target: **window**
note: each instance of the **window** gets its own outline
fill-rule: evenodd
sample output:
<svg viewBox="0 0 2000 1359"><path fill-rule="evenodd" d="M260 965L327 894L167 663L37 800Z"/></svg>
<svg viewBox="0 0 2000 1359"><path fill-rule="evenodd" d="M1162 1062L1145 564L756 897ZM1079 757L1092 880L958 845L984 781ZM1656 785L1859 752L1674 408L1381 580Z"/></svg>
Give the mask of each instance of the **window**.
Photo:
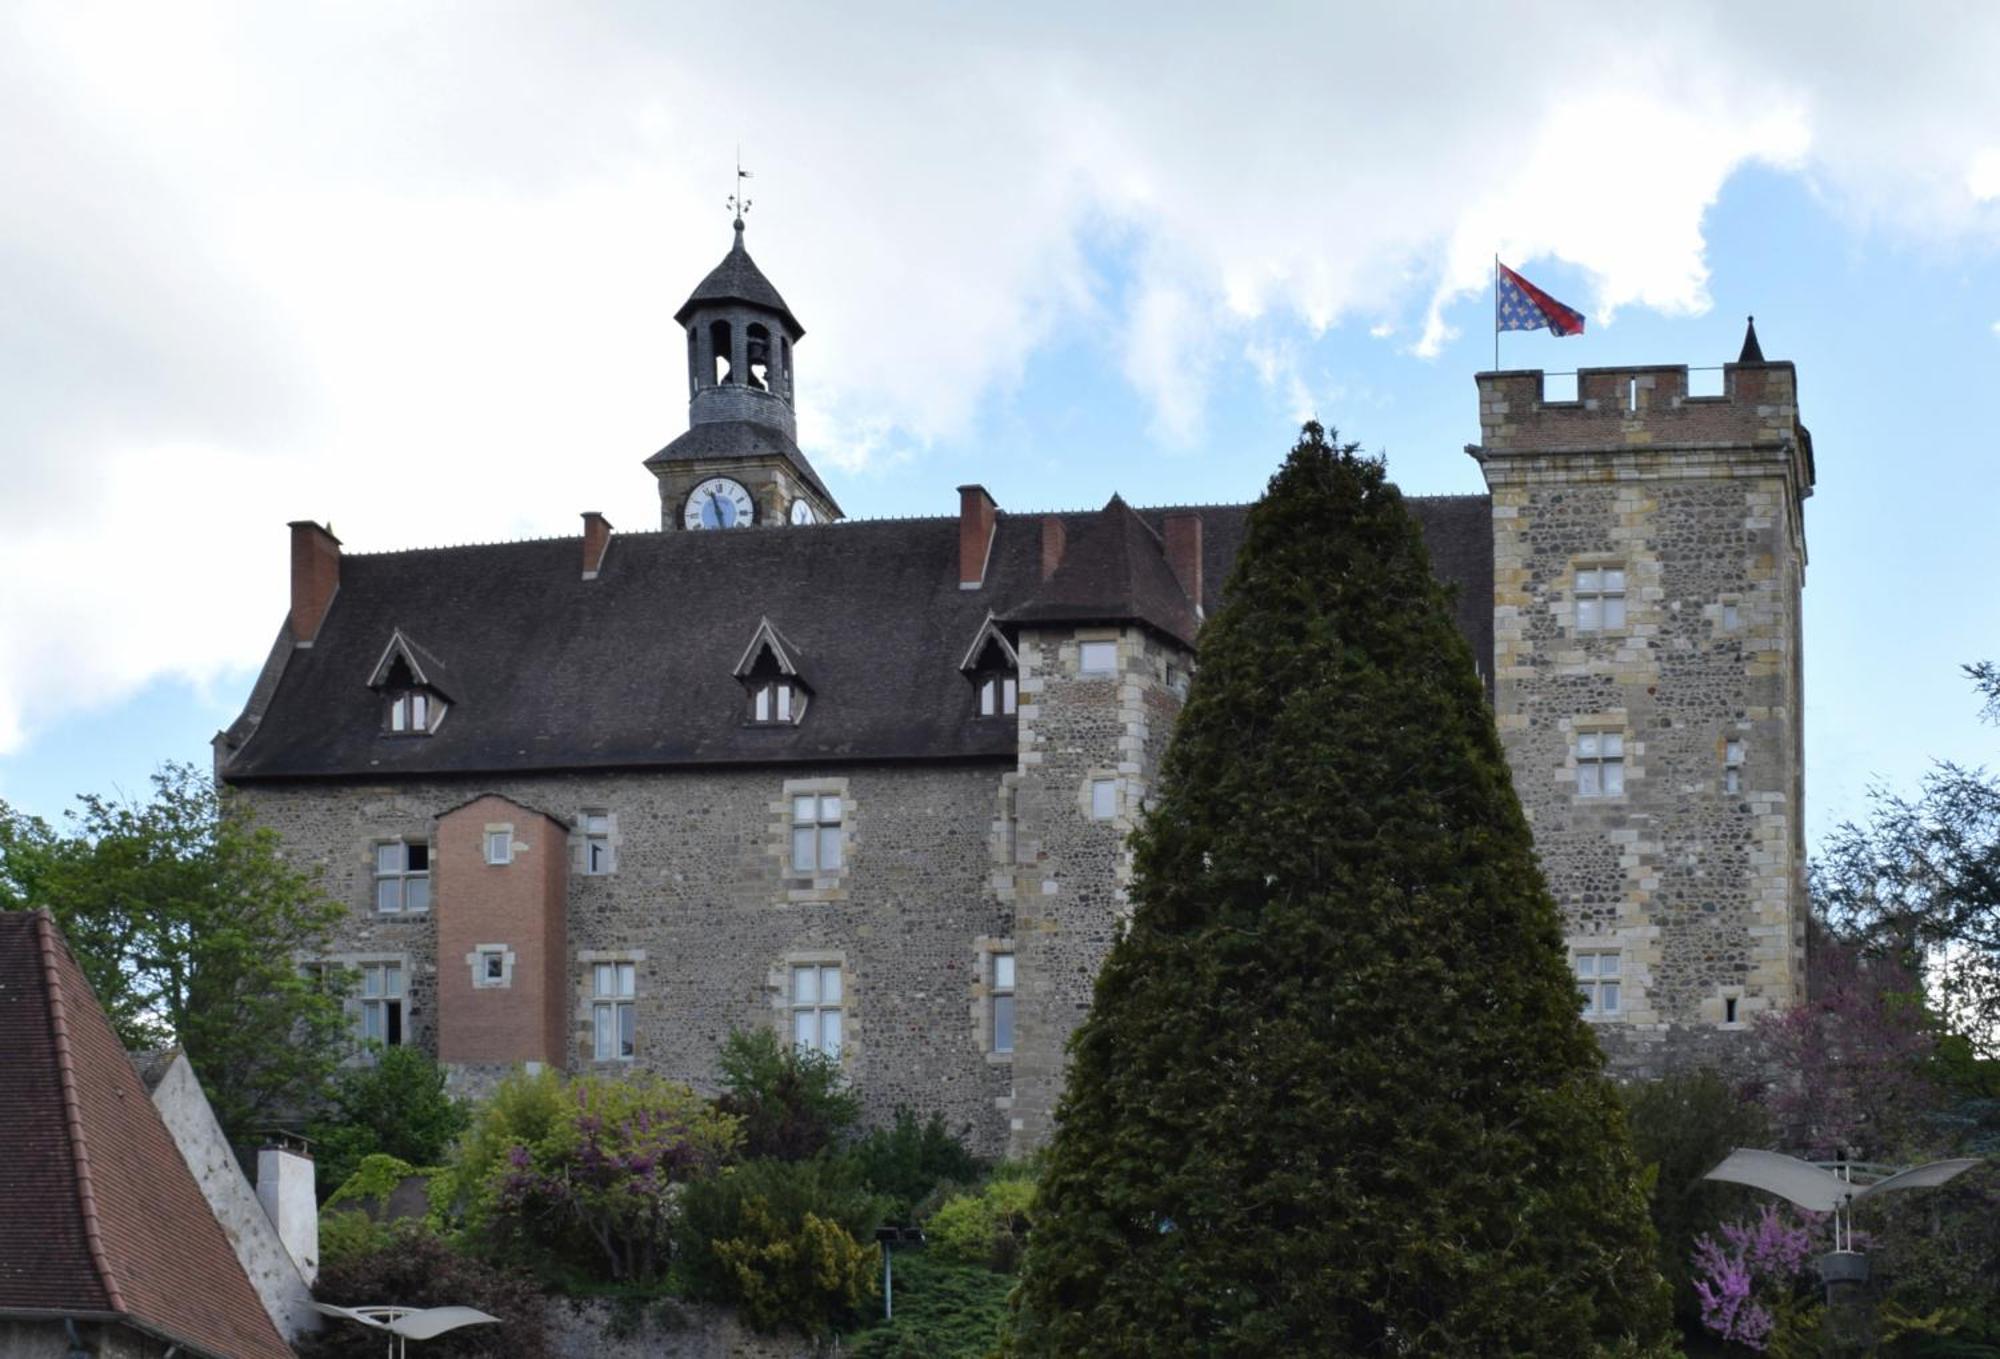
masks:
<svg viewBox="0 0 2000 1359"><path fill-rule="evenodd" d="M991 955L992 977L990 993L992 1050L997 1053L1012 1053L1014 1048L1015 988L1015 959L1013 953L995 953Z"/></svg>
<svg viewBox="0 0 2000 1359"><path fill-rule="evenodd" d="M609 875L613 870L610 818L606 812L585 812L581 818L584 835L584 871L588 876Z"/></svg>
<svg viewBox="0 0 2000 1359"><path fill-rule="evenodd" d="M473 965L473 983L476 988L504 988L511 985L511 958L505 945L480 945L475 950L471 960Z"/></svg>
<svg viewBox="0 0 2000 1359"><path fill-rule="evenodd" d="M1118 781L1114 778L1093 778L1090 785L1090 815L1093 820L1109 820L1115 818L1118 808Z"/></svg>
<svg viewBox="0 0 2000 1359"><path fill-rule="evenodd" d="M1017 676L1010 672L985 674L978 682L979 716L984 717L1014 715L1017 711Z"/></svg>
<svg viewBox="0 0 2000 1359"><path fill-rule="evenodd" d="M841 1056L843 1020L843 984L841 967L837 964L802 964L791 967L791 1002L793 1041L797 1048L820 1053L835 1060Z"/></svg>
<svg viewBox="0 0 2000 1359"><path fill-rule="evenodd" d="M488 830L485 834L485 863L494 866L503 866L511 863L513 837L511 828Z"/></svg>
<svg viewBox="0 0 2000 1359"><path fill-rule="evenodd" d="M401 963L384 962L380 963L364 963L359 966L362 982L361 1019L361 1036L363 1040L397 1047L404 1042L403 1025L403 977Z"/></svg>
<svg viewBox="0 0 2000 1359"><path fill-rule="evenodd" d="M636 1049L636 964L628 962L594 964L592 991L593 1055L596 1060L626 1060L634 1057Z"/></svg>
<svg viewBox="0 0 2000 1359"><path fill-rule="evenodd" d="M1583 1013L1589 1019L1615 1016L1620 1013L1620 954L1616 951L1578 952L1574 961L1578 988L1584 1002Z"/></svg>
<svg viewBox="0 0 2000 1359"><path fill-rule="evenodd" d="M807 794L792 797L791 862L793 872L803 874L834 872L842 868L843 848L843 799L838 795Z"/></svg>
<svg viewBox="0 0 2000 1359"><path fill-rule="evenodd" d="M1117 670L1117 643L1113 641L1085 641L1079 644L1079 674L1112 674Z"/></svg>
<svg viewBox="0 0 2000 1359"><path fill-rule="evenodd" d="M1739 1000L1736 996L1724 997L1724 1024L1735 1024L1739 1022L1738 1011Z"/></svg>
<svg viewBox="0 0 2000 1359"><path fill-rule="evenodd" d="M387 727L392 734L425 735L435 730L443 715L446 705L442 699L422 689L410 689L391 693L388 698Z"/></svg>
<svg viewBox="0 0 2000 1359"><path fill-rule="evenodd" d="M1579 796L1616 796L1624 793L1624 767L1621 734L1609 732L1586 732L1578 734L1576 752L1577 774L1577 792Z"/></svg>
<svg viewBox="0 0 2000 1359"><path fill-rule="evenodd" d="M751 686L751 722L763 724L791 723L803 714L803 699L792 680L781 679L760 682Z"/></svg>
<svg viewBox="0 0 2000 1359"><path fill-rule="evenodd" d="M1736 631L1740 625L1740 616L1738 603L1730 602L1724 602L1721 607L1721 624L1723 629L1727 631Z"/></svg>
<svg viewBox="0 0 2000 1359"><path fill-rule="evenodd" d="M429 903L429 844L425 841L398 841L376 845L375 898L377 911L387 913L427 911Z"/></svg>
<svg viewBox="0 0 2000 1359"><path fill-rule="evenodd" d="M1731 794L1741 793L1742 789L1742 778L1745 755L1745 743L1739 739L1730 739L1725 741L1724 752L1724 791Z"/></svg>
<svg viewBox="0 0 2000 1359"><path fill-rule="evenodd" d="M1576 628L1580 633L1623 629L1626 623L1625 572L1621 569L1605 569L1578 570L1576 580Z"/></svg>

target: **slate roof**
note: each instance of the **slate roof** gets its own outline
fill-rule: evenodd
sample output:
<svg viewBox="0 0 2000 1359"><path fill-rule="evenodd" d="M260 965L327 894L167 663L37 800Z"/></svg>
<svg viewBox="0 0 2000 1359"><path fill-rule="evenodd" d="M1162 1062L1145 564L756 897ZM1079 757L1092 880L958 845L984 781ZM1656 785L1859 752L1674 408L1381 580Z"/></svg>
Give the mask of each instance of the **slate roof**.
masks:
<svg viewBox="0 0 2000 1359"><path fill-rule="evenodd" d="M0 912L0 1188L0 1316L53 1314L116 1320L217 1359L287 1359L293 1353L280 1337L80 970L46 912Z"/></svg>
<svg viewBox="0 0 2000 1359"><path fill-rule="evenodd" d="M777 312L782 316L795 339L804 335L804 331L778 292L758 267L745 248L741 221L736 226L733 246L725 257L698 285L675 315L675 321L683 325L694 311L703 305L727 302L743 302Z"/></svg>
<svg viewBox="0 0 2000 1359"><path fill-rule="evenodd" d="M737 421L707 421L696 424L644 461L649 469L675 461L713 461L772 456L785 458L794 471L838 512L837 502L792 437L780 428L759 422L741 420Z"/></svg>
<svg viewBox="0 0 2000 1359"><path fill-rule="evenodd" d="M990 611L1004 622L1137 622L1186 644L1195 637L1195 613L1165 561L1159 533L1167 512L1197 512L1203 521L1205 611L1214 612L1243 537L1247 505L1135 510L1116 498L1101 511L1063 514L1067 551L1050 580L1041 580L1042 515L999 513L983 587L959 588L957 517L614 536L596 580L583 581L577 538L344 556L339 588L312 648L294 650L283 634L251 708L226 737L226 780L490 773L554 769L859 761L1013 759L1015 722L976 717L977 691L958 667ZM1490 502L1470 496L1411 499L1441 577L1458 588L1458 619L1488 675L1492 666ZM365 684L391 634L400 628L451 667L455 704L432 736L385 735L380 697ZM797 726L747 725L745 690L733 671L764 617L806 658L815 699Z"/></svg>

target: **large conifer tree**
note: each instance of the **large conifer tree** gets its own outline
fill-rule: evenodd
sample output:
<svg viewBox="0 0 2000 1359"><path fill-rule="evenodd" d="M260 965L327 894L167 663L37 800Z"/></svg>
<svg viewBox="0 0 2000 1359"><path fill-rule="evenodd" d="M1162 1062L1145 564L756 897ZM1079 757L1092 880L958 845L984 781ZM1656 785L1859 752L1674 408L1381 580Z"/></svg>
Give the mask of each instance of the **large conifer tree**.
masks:
<svg viewBox="0 0 2000 1359"><path fill-rule="evenodd" d="M1135 839L1134 917L1099 976L1092 1012L1077 1033L1028 1253L1014 1346L1024 1355L1585 1355L1658 1343L1668 1320L1636 1165L1562 951L1557 909L1541 877L1482 687L1412 519L1383 469L1310 424L1251 516L1224 602L1202 633L1199 670L1164 763L1153 810Z"/></svg>

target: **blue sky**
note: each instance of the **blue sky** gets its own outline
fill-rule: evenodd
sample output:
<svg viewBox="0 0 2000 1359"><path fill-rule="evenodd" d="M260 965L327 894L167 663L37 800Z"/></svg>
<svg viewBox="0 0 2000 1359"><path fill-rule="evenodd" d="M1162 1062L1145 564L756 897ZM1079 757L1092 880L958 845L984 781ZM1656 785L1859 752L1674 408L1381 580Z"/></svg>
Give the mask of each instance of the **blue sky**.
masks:
<svg viewBox="0 0 2000 1359"><path fill-rule="evenodd" d="M278 20L219 5L185 26L113 39L31 5L0 52L0 166L32 192L0 211L0 281L32 307L0 322L0 452L14 493L0 518L0 799L53 816L79 791L138 790L161 759L205 760L208 736L232 718L284 608L285 519L328 516L353 549L570 532L588 507L631 529L658 522L644 456L685 424L671 311L728 244L724 196L736 140L756 172L749 244L809 330L799 352L806 446L850 515L951 514L959 482L982 481L1010 509L1252 498L1309 412L1382 453L1408 492L1477 492L1475 373L1493 361L1482 261L1496 248L1546 290L1592 314L1585 337L1505 336L1505 367L1730 360L1754 311L1767 355L1795 361L1820 479L1807 510L1808 825L1857 813L1871 779L1909 787L1935 756L1983 762L1995 744L1957 667L1999 653L1988 404L2000 358L2000 149L1979 143L1971 94L2000 51L1983 19L1914 49L1852 21L1772 66L1761 22L1697 7L1638 56L1575 10L1550 9L1509 41L1554 43L1600 77L1507 114L1478 82L1484 34L1444 19L1316 20L1216 32L1175 21L1107 65L1089 30L961 16L886 53L781 6L801 30L757 83L774 136L697 96L729 36L609 5L563 23L445 8L423 26L369 5ZM1436 78L1414 93L1327 90L1284 79L1299 32ZM1217 62L1211 105L1161 102L1163 71ZM1296 136L1246 136L1228 109L1254 98ZM1928 103L1960 108L1970 141L1939 133ZM1866 66L1880 92L1849 95Z"/></svg>

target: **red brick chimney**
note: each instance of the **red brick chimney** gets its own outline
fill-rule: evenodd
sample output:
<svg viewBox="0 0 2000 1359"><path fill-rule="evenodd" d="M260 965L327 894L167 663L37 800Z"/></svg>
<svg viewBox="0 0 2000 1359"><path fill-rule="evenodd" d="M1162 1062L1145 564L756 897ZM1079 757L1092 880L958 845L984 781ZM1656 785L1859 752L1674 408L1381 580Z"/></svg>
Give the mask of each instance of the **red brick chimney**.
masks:
<svg viewBox="0 0 2000 1359"><path fill-rule="evenodd" d="M1041 580L1048 581L1060 566L1066 547L1066 531L1062 518L1058 515L1050 514L1043 517L1041 523Z"/></svg>
<svg viewBox="0 0 2000 1359"><path fill-rule="evenodd" d="M289 623L296 647L310 646L315 639L339 586L341 543L329 530L310 520L291 522L291 599Z"/></svg>
<svg viewBox="0 0 2000 1359"><path fill-rule="evenodd" d="M972 484L958 487L961 500L959 548L959 580L961 589L975 589L982 586L994 534L997 506L983 486Z"/></svg>
<svg viewBox="0 0 2000 1359"><path fill-rule="evenodd" d="M598 576L611 537L612 525L599 511L582 512L583 533L582 580L592 580Z"/></svg>
<svg viewBox="0 0 2000 1359"><path fill-rule="evenodd" d="M1166 557L1171 569L1193 606L1198 617L1202 614L1203 586L1202 559L1203 538L1202 520L1196 512L1169 513L1164 519L1164 544Z"/></svg>

